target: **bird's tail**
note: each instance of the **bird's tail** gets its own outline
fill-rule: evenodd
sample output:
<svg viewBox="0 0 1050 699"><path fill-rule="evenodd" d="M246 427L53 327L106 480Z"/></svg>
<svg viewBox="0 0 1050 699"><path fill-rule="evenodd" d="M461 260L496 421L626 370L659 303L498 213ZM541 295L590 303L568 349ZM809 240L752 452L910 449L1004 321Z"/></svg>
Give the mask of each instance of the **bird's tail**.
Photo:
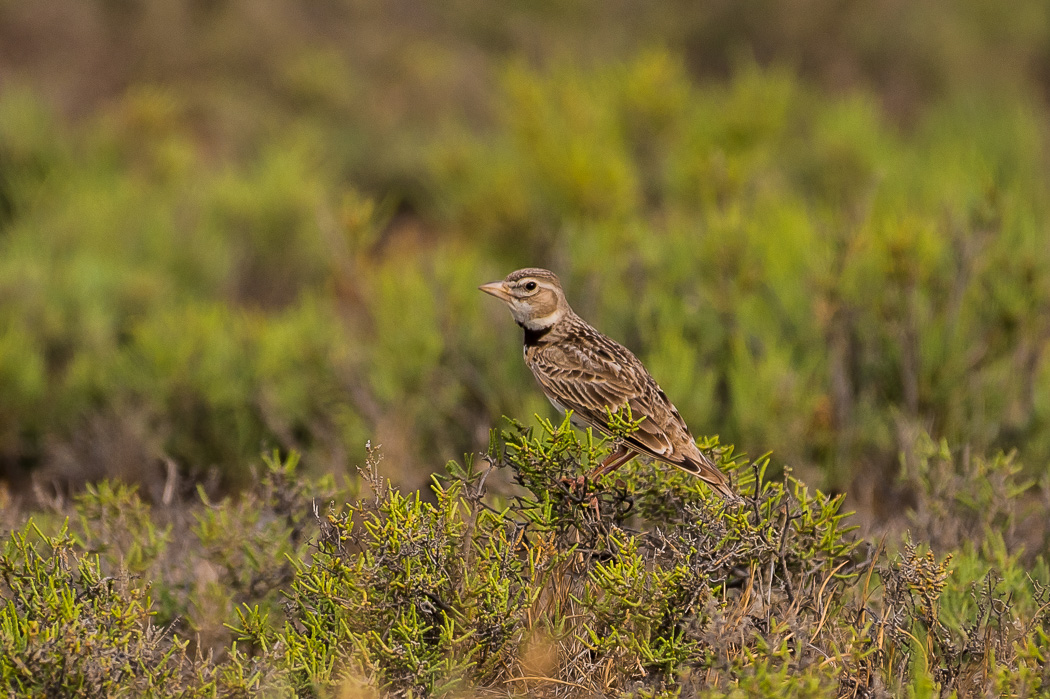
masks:
<svg viewBox="0 0 1050 699"><path fill-rule="evenodd" d="M731 488L727 477L714 463L711 459L699 451L699 458L686 458L679 466L697 477L707 484L727 502L736 502L741 499Z"/></svg>

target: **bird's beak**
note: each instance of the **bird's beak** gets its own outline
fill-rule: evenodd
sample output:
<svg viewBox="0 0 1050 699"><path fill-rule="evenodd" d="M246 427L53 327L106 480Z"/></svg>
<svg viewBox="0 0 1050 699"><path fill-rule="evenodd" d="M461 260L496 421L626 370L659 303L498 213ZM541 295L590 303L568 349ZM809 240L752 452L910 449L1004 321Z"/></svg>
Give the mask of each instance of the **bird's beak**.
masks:
<svg viewBox="0 0 1050 699"><path fill-rule="evenodd" d="M507 291L506 284L502 281L496 281L479 286L479 290L505 301L509 301L511 297L510 293Z"/></svg>

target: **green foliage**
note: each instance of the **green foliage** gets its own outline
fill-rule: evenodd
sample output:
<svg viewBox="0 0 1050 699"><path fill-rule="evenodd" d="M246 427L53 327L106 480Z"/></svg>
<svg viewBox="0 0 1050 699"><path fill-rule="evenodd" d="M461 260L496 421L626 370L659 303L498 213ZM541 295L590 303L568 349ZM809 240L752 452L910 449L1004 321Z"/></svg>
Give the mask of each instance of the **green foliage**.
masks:
<svg viewBox="0 0 1050 699"><path fill-rule="evenodd" d="M768 479L768 459L747 460L713 441L708 443L742 496L741 503L724 503L698 480L662 466L633 463L599 483L577 484L575 475L605 455L610 444L575 434L568 421L534 428L511 424L481 458L449 463L431 498L401 492L381 473L379 452L373 450L361 475L366 494L339 508L330 483L303 479L296 458L267 458L252 488L239 499L208 500L162 527L154 521L164 518L127 487L100 484L76 500L77 526L55 523L53 536L33 522L9 534L1 560L3 679L19 691L182 692L209 695L246 691L318 696L458 696L474 691L552 696L568 687L577 696L842 696L1012 693L1033 696L1050 686L1045 661L1050 615L1050 573L1043 555L1022 562L1023 549L1003 538L994 517L974 536L975 545L942 555L904 539L896 553L858 539L838 497L812 492L792 476ZM985 473L1008 489L1017 487L1017 468L994 458ZM965 501L984 492L984 485L968 479L947 499ZM189 631L210 653L193 658L180 629ZM189 626L155 624L158 616L189 615ZM940 526L968 521L970 513L947 510ZM613 420L626 431L637 423L624 414ZM934 488L928 470L917 481L919 488Z"/></svg>
<svg viewBox="0 0 1050 699"><path fill-rule="evenodd" d="M196 138L192 101L173 86L136 86L74 129L65 128L25 89L0 96L3 190L9 204L0 240L0 459L7 474L42 468L48 477L76 481L138 472L144 484L161 479L168 459L195 481L217 470L221 487L240 487L260 446L299 450L330 471L363 458L366 439L384 444L417 484L429 458L477 450L495 415L533 413L544 405L514 348L517 336L504 311L476 293L476 285L524 264L548 265L561 274L577 311L638 353L697 431L719 435L749 451L771 450L829 488L865 487L858 460L889 476L917 430L934 424L937 436L982 453L1016 447L1024 464L1050 460L1045 347L1050 304L1050 258L1043 234L1047 211L1045 110L1022 97L934 100L903 129L863 90L831 97L786 69L739 62L727 81L698 83L681 55L668 48L584 68L565 60L540 70L512 61L498 69L485 128L453 119L412 139L411 183L380 187L359 173L359 153L325 108L300 114L216 162ZM283 71L278 83L325 105L302 72L310 66L338 75L338 58L317 49ZM332 85L332 107L347 109L346 85Z"/></svg>
<svg viewBox="0 0 1050 699"><path fill-rule="evenodd" d="M1025 564L1031 564L1034 558L1050 550L1049 534L1042 525L1045 520L1045 498L1050 489L1050 480L1044 478L1040 484L1027 477L1014 452L997 454L991 458L975 456L968 450L955 457L945 441L936 443L923 433L905 455L902 477L915 497L915 507L908 512L911 523L920 530L928 533L928 544L940 550L990 546L995 549L1013 551Z"/></svg>
<svg viewBox="0 0 1050 699"><path fill-rule="evenodd" d="M0 670L3 686L18 694L72 695L92 692L115 696L170 695L205 696L257 689L261 683L278 687L284 672L245 654L230 642L231 631L223 625L237 619L235 609L246 602L270 610L279 609L279 592L293 577L295 564L307 557L307 528L319 503L331 503L336 491L330 479L304 479L295 454L283 460L274 455L266 457L242 496L212 504L202 492L199 503L174 509L148 505L133 486L104 482L89 487L71 503L72 518L58 519L45 513L6 534L0 565L0 643L4 650ZM202 662L202 656L217 653L225 662Z"/></svg>
<svg viewBox="0 0 1050 699"><path fill-rule="evenodd" d="M5 526L0 669L8 693L453 695L488 691L527 695L736 696L1047 694L1050 458L1050 275L1047 106L1040 101L1049 24L1045 6L921 2L855 9L769 3L539 3L508 7L446 2L405 14L393 3L215 3L69 3L66 13L13 5L2 13L0 43L39 50L9 52L0 99L0 521ZM555 268L579 313L638 353L745 496L743 505L721 503L684 473L633 463L597 485L577 480L609 446L542 417L549 408L520 360L520 338L503 311L475 287L525 264ZM452 465L430 494L415 493L437 462L481 449L495 415L542 415L495 438L485 458ZM259 449L301 452L313 472L334 473L368 460L363 499L274 456L255 466ZM856 495L862 527L910 527L877 546L856 540L842 497L807 487L795 474L826 491ZM383 444L395 486L377 473L368 440ZM30 491L41 511L21 516Z"/></svg>
<svg viewBox="0 0 1050 699"><path fill-rule="evenodd" d="M461 184L451 212L455 226L489 229L505 246L536 238L542 264L569 265L570 299L580 290L600 289L601 305L584 295L578 309L616 337L637 341L643 359L686 414L742 445L771 447L791 464L819 463L836 486L852 476L846 465L881 452L883 470L907 442L899 432L931 422L951 441L994 446L1009 438L1042 434L1040 380L1045 364L1041 342L1027 332L1044 326L1050 259L1029 221L1041 219L1048 203L1031 188L1041 167L1023 155L1046 149L1037 111L1024 105L1010 111L1007 130L984 126L991 107L947 104L930 112L928 125L902 137L863 96L831 101L782 72L745 69L726 87L696 88L673 58L658 52L628 64L589 73L512 71L508 78L504 130L462 155L449 156ZM517 172L516 191L543 192L554 169L570 177L577 141L585 151L592 138L630 171L644 174L649 193L616 193L617 211L597 206L577 187L565 183L555 189L575 202L539 197L518 211L519 221L495 222L474 212L492 209L506 183L498 173ZM1023 334L1037 343L1021 352L1015 339L996 339L1012 318L1025 318ZM575 174L603 192L619 191L596 175ZM1047 459L1026 438L1023 449L1037 463ZM992 290L1003 285L1019 290L1011 301ZM655 112L634 109L639 91ZM674 95L666 110L657 95ZM1003 138L982 138L991 129Z"/></svg>
<svg viewBox="0 0 1050 699"><path fill-rule="evenodd" d="M119 695L168 694L180 689L186 643L170 639L161 628L153 626L149 586L125 573L117 578L103 575L98 558L79 550L65 525L53 536L47 536L31 520L22 530L12 532L5 542L0 562L4 606L0 613L0 642L4 648L0 662L0 683L10 695L69 695L104 694Z"/></svg>
<svg viewBox="0 0 1050 699"><path fill-rule="evenodd" d="M172 526L158 527L154 524L149 506L139 498L135 489L122 484L104 481L96 485L88 485L84 493L77 497L75 506L78 517L77 543L87 552L98 556L106 561L106 568L114 572L126 567L128 574L139 575L148 572L164 553L171 542Z"/></svg>

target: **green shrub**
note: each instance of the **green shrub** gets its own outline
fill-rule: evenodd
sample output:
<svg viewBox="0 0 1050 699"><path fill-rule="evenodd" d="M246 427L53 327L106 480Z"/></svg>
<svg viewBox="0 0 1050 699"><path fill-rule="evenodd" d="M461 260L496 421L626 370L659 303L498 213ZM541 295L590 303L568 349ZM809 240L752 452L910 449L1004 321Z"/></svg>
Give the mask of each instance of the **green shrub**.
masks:
<svg viewBox="0 0 1050 699"><path fill-rule="evenodd" d="M22 530L10 533L0 558L4 605L0 613L3 653L0 662L0 682L10 695L47 695L102 694L117 695L170 694L179 690L186 661L185 643L170 638L163 628L153 625L149 581L138 580L125 571L117 577L103 575L98 558L79 550L65 525L53 536L46 535L30 521Z"/></svg>
<svg viewBox="0 0 1050 699"><path fill-rule="evenodd" d="M434 178L449 185L446 213L454 227L487 231L491 257L520 249L506 265L547 264L562 272L575 308L600 328L633 346L690 419L748 449L770 448L796 467L819 466L832 487L842 488L860 475L854 467L860 455L888 475L911 429L935 423L939 436L986 450L1019 444L1028 463L1042 463L1044 345L1030 332L1044 326L1050 259L1033 222L1042 219L1047 200L1036 191L1044 166L1029 155L1046 149L1039 108L1017 103L1002 113L994 104L947 102L931 109L915 130L900 132L863 93L830 100L782 71L745 68L726 86L695 86L675 58L657 52L617 66L591 70L511 71L506 79L502 127L480 144L462 137L439 145ZM593 172L573 175L573 155L595 141L607 152L587 158L593 168L612 161L640 176L619 188ZM615 196L616 209L595 205L580 187L562 182L555 197L544 196L554 170ZM507 202L507 190L534 194Z"/></svg>
<svg viewBox="0 0 1050 699"><path fill-rule="evenodd" d="M609 444L578 436L569 425L540 422L539 429L512 424L480 458L450 463L428 498L391 487L374 450L362 472L364 493L341 508L331 482L305 479L294 458L267 458L246 494L177 511L150 508L131 488L101 484L77 499L74 524L48 515L8 534L0 564L2 673L12 691L221 694L249 691L321 696L350 692L403 696L450 696L473 692L544 695L567 691L582 696L810 696L927 693L1036 695L1050 686L1045 657L1050 615L1050 576L1044 551L1030 554L991 517L957 549L938 552L905 538L890 551L857 538L839 497L811 491L795 478L769 479L769 459L746 460L712 439L704 446L716 453L744 500L727 505L686 473L634 462L601 483L574 487L575 474L606 455ZM985 473L1008 490L1017 487L1017 468L994 458ZM982 482L960 478L952 500L964 504L985 491ZM972 518L967 510L948 509L934 525L950 533ZM924 470L916 485L932 493L942 477ZM910 535L929 542L929 532L917 527Z"/></svg>
<svg viewBox="0 0 1050 699"><path fill-rule="evenodd" d="M1020 98L935 101L905 130L894 124L865 91L829 97L786 70L741 63L725 83L696 83L680 54L664 49L585 69L566 60L541 71L514 62L503 69L488 128L449 124L413 141L412 181L370 194L348 171L347 136L321 113L292 118L253 147L214 161L195 139L191 101L173 86L138 86L74 130L61 128L26 91L0 98L7 213L0 241L0 341L0 457L6 473L42 469L47 479L70 480L129 472L106 457L127 443L160 474L168 458L195 480L216 469L226 487L244 484L247 465L262 446L298 450L332 470L365 457L364 442L373 437L407 470L396 480L418 486L434 452L445 458L480 448L494 415L538 412L543 404L517 354L514 327L476 292L476 285L523 265L549 265L561 274L576 310L639 354L698 432L717 434L749 451L768 449L833 489L870 488L857 462L890 479L913 430L935 424L937 437L987 453L1018 444L1023 463L1040 464L1050 456L1044 356L1050 265L1040 222L1046 218L1044 109Z"/></svg>
<svg viewBox="0 0 1050 699"><path fill-rule="evenodd" d="M1047 31L1046 9L972 4L802 13L786 22L774 4L721 3L693 13L666 4L596 3L499 9L455 2L418 16L347 2L309 8L281 1L247 13L234 2L182 7L113 2L69 12L5 11L0 40L48 50L12 52L0 98L0 518L12 527L1 563L3 674L9 693L201 694L566 693L650 696L1046 694L1047 656L1050 262L1047 244L1047 106L1038 101ZM438 462L483 448L495 415L550 414L520 356L520 337L503 310L477 293L477 284L537 263L556 269L579 313L636 351L748 495L744 508L722 507L683 473L630 465L592 495L564 484L605 449L541 418L510 429L482 460L455 466L433 491L416 492ZM371 498L358 499L286 461L253 466L260 449L302 452L311 473L338 473L369 458L368 440L383 445L390 473L369 476ZM857 497L864 532L889 528L885 548L852 539L841 500L801 482ZM751 460L722 444L778 455Z"/></svg>

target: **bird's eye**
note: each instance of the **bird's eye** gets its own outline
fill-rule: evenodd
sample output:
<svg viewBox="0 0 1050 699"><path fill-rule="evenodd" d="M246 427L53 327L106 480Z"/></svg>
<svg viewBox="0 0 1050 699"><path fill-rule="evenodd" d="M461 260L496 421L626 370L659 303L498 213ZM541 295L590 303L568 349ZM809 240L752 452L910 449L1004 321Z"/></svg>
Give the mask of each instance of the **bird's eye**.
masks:
<svg viewBox="0 0 1050 699"><path fill-rule="evenodd" d="M537 287L537 283L533 281L530 281L524 285L524 288L528 291L534 291Z"/></svg>

